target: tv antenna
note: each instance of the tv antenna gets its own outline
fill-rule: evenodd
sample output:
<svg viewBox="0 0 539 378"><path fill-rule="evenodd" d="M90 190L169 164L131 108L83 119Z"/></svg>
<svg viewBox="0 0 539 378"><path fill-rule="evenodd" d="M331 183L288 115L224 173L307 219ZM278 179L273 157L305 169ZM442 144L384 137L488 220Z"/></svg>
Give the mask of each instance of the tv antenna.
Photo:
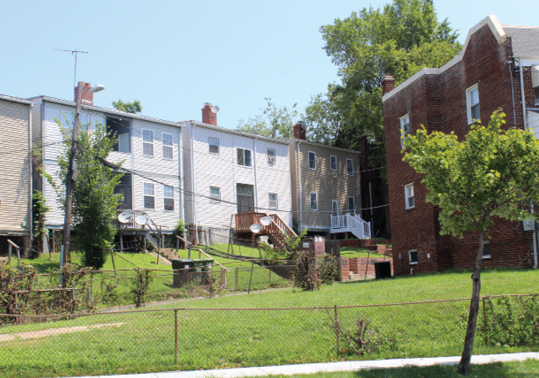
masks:
<svg viewBox="0 0 539 378"><path fill-rule="evenodd" d="M85 51L75 50L59 49L55 49L55 51L70 52L73 54L71 55L75 55L74 72L74 77L73 88L75 88L76 84L76 78L77 66L77 62L78 54L87 54L89 53Z"/></svg>

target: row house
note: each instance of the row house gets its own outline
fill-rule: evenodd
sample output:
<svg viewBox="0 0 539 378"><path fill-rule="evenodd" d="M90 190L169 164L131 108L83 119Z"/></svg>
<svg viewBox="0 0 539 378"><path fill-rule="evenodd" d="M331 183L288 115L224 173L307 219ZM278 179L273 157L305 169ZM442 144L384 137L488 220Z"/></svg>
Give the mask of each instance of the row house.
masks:
<svg viewBox="0 0 539 378"><path fill-rule="evenodd" d="M370 238L370 223L363 221L360 215L362 210L360 191L359 152L330 146L308 141L306 137L306 124L299 123L294 126L294 139L289 139L290 168L292 177L292 205L295 223L300 232L307 228L309 233L326 235L350 233L360 239Z"/></svg>
<svg viewBox="0 0 539 378"><path fill-rule="evenodd" d="M408 274L437 271L454 268L472 268L477 246L477 235L468 233L461 239L449 236L440 236L437 208L425 202L426 190L419 175L406 163L402 161L402 140L423 125L430 131L454 132L460 140L468 133L471 124L477 121L488 122L493 111L501 107L506 114L506 127L524 129L534 127L535 133L539 135L539 27L502 26L494 16L488 16L470 30L462 50L454 59L439 68L425 68L398 86L394 87L395 79L387 75L383 82L383 108L392 236L394 270L396 274ZM498 220L489 232L490 238L485 250L483 262L485 266L537 267L537 237L535 227L525 229L523 223Z"/></svg>
<svg viewBox="0 0 539 378"><path fill-rule="evenodd" d="M32 213L32 182L31 178L32 164L32 154L31 131L32 127L31 116L32 102L30 101L5 95L0 95L0 169L3 179L0 184L0 249L4 255L9 249L8 240L23 248L25 238L31 237Z"/></svg>
<svg viewBox="0 0 539 378"><path fill-rule="evenodd" d="M97 124L106 124L107 131L116 134L117 142L109 156L109 162L121 164L125 174L115 191L124 195L118 212L125 212L126 217L122 220L125 229L133 231L140 228L141 224L145 224L157 233L171 233L180 218L183 218L182 193L182 156L181 151L182 135L181 128L177 123L107 108L93 106L93 94L89 92L92 87L87 83L83 83L83 102L80 120L80 127L94 129ZM46 96L40 96L31 99L34 104L32 114L34 144L41 149L43 171L59 183L57 158L65 149L61 128L69 128L74 123L75 102L58 99ZM35 188L42 191L47 205L50 209L46 216L46 227L52 230L62 230L64 223L64 213L58 200L58 196L53 186L41 175L36 175L34 179Z"/></svg>

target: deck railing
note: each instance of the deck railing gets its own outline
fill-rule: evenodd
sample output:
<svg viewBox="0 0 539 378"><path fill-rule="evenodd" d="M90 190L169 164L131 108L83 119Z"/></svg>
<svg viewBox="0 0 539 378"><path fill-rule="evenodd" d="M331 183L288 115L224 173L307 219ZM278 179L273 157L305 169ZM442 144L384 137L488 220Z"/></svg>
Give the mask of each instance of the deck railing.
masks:
<svg viewBox="0 0 539 378"><path fill-rule="evenodd" d="M362 239L371 239L371 227L370 222L366 222L358 215L352 215L348 213L343 215L331 215L331 233L342 232L352 232L357 238Z"/></svg>

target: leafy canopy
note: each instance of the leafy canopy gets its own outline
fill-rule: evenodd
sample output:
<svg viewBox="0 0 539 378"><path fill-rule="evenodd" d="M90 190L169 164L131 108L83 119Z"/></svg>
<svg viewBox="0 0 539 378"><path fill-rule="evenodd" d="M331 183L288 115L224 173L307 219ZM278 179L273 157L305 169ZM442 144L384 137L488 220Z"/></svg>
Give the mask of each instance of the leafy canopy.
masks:
<svg viewBox="0 0 539 378"><path fill-rule="evenodd" d="M141 104L139 100L135 100L132 102L125 102L125 103L120 99L117 101L113 101L112 105L115 109L126 112L131 113L140 113L142 110Z"/></svg>
<svg viewBox="0 0 539 378"><path fill-rule="evenodd" d="M330 84L326 94L313 97L306 111L305 121L313 132L309 135L313 140L345 148L357 148L357 139L362 136L366 136L369 142L374 144L376 154L372 163L379 166L385 161L381 81L386 74L392 74L396 79L397 85L425 67L438 67L452 59L461 47L456 40L458 35L451 29L447 20L439 22L431 0L395 0L390 4L385 5L383 9L363 8L359 13L353 12L349 18L335 20L334 24L321 27L326 52L334 64L338 65L341 82L337 84Z"/></svg>
<svg viewBox="0 0 539 378"><path fill-rule="evenodd" d="M275 138L291 138L293 135L293 128L298 116L295 103L290 109L286 107L281 108L277 107L271 100L271 98L265 98L267 105L263 111L262 115L258 115L245 121L241 120L237 128L238 130L250 133L256 133L263 136Z"/></svg>
<svg viewBox="0 0 539 378"><path fill-rule="evenodd" d="M539 203L539 140L535 139L532 132L512 128L507 130L503 129L505 113L497 111L492 114L489 124L485 126L478 122L473 125L463 141L459 141L454 133L448 135L436 131L429 134L424 127L418 130L416 135L405 138L404 160L419 173L424 174L422 180L428 191L425 199L440 208L439 218L442 233L462 236L464 231L478 232L485 231L493 224L493 216L515 221L533 217L529 210L530 203Z"/></svg>

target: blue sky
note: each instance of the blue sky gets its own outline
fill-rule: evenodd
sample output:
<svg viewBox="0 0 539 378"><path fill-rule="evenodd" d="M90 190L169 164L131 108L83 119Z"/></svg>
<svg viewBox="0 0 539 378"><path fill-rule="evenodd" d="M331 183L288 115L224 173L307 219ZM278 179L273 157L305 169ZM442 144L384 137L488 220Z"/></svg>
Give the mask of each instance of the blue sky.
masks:
<svg viewBox="0 0 539 378"><path fill-rule="evenodd" d="M279 106L291 106L295 103L302 112L312 96L325 91L328 83L338 81L337 70L325 53L319 28L364 7L379 7L390 1L312 0L208 0L204 1L170 0L143 1L139 0L6 1L2 7L3 16L0 26L4 51L0 59L0 93L25 98L44 95L73 100L74 58L71 53L61 52L55 49L80 50L89 52L78 56L77 79L96 84L104 84L107 89L94 96L94 104L110 108L113 100L141 100L144 115L174 121L193 119L200 120L203 103L210 102L219 106L218 125L235 128L241 120L260 114L266 103L264 98L269 97ZM503 25L538 25L535 0L434 0L439 19L448 18L453 28L458 29L463 42L469 29L489 14L495 14Z"/></svg>

